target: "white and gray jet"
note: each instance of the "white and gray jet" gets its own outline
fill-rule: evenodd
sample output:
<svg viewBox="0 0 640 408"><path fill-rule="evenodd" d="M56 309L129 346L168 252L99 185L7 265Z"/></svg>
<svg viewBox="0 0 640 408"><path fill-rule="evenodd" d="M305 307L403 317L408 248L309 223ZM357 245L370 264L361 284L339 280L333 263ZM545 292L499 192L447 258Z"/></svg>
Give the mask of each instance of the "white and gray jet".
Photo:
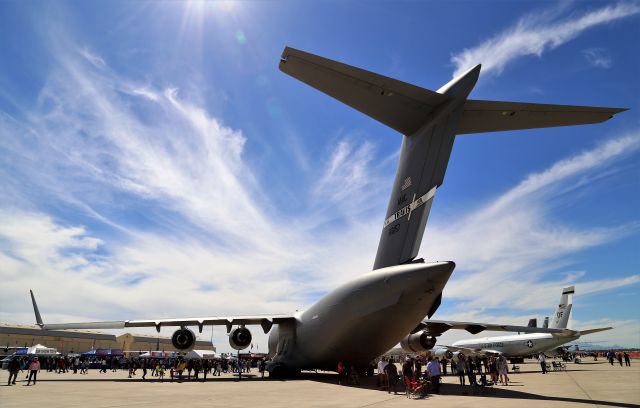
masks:
<svg viewBox="0 0 640 408"><path fill-rule="evenodd" d="M412 343L432 348L436 340L428 331L422 331L421 321L427 316L431 317L440 304L443 289L455 267L453 262L426 263L416 258L436 191L443 182L455 136L461 134L599 123L626 109L487 101L467 99L480 74L480 64L452 80L436 92L291 48L286 47L280 57L280 70L402 133L401 153L373 269L331 291L301 313L277 315L221 316L83 323L44 324L33 300L37 323L44 329L118 328L133 327L178 327L171 339L178 349L188 350L194 346L195 334L187 327L197 327L201 332L204 325L226 325L231 346L242 350L251 344L251 334L246 325L260 325L265 333L269 332L269 352L272 358L268 368L271 372L292 372L313 368L334 370L340 360L362 367L406 337ZM442 328L465 328L474 333L492 325L473 323L439 322ZM535 329L552 333L554 329Z"/></svg>
<svg viewBox="0 0 640 408"><path fill-rule="evenodd" d="M608 327L578 331L569 329L568 324L573 304L572 298L575 291L574 286L564 288L559 303L554 314L550 328L563 330L557 333L534 333L467 339L455 342L450 346L438 346L432 350L436 356L451 358L460 354L473 356L496 355L504 355L510 358L524 357L540 353L553 353L564 354L564 350L558 348L562 345L578 339L582 336L592 333L613 329Z"/></svg>

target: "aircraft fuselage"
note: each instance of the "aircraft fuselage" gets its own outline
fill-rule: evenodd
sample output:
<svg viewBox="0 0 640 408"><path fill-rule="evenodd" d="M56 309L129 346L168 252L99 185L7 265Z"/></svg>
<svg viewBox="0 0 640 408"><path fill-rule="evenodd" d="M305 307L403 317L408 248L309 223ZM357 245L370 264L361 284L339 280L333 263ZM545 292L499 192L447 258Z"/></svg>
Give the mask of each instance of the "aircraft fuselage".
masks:
<svg viewBox="0 0 640 408"><path fill-rule="evenodd" d="M295 326L283 324L273 328L269 337L269 352L272 357L270 368L283 366L291 370L314 368L334 370L339 360L362 368L376 357L393 347L427 314L442 291L455 266L453 262L403 264L385 268L368 273L340 286L326 295L308 309L297 316Z"/></svg>
<svg viewBox="0 0 640 408"><path fill-rule="evenodd" d="M508 357L522 357L543 352L548 352L553 350L562 345L577 339L580 335L572 336L541 333L534 333L532 334L523 334L504 336L488 337L469 340L463 340L453 343L453 347L462 347L477 350L487 350L499 352Z"/></svg>

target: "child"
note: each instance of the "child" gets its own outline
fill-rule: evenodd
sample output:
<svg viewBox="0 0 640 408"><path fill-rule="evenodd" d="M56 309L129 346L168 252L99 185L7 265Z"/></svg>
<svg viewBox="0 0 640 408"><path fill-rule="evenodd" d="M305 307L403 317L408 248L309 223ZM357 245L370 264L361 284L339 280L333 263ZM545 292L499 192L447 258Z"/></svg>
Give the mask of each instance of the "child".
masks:
<svg viewBox="0 0 640 408"><path fill-rule="evenodd" d="M162 382L163 382L165 370L164 366L162 364L158 363L155 368L155 370L161 381Z"/></svg>

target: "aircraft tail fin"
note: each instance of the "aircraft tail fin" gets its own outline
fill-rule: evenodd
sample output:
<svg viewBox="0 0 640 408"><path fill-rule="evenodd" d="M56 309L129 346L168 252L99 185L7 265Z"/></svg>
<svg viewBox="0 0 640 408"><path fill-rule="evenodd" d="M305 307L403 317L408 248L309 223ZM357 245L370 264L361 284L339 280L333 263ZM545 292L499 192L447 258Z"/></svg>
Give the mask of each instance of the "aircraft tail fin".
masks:
<svg viewBox="0 0 640 408"><path fill-rule="evenodd" d="M527 327L537 327L537 318L531 318L528 323Z"/></svg>
<svg viewBox="0 0 640 408"><path fill-rule="evenodd" d="M464 101L475 85L479 76L480 65L476 66L447 84L436 92L292 48L286 47L283 52L279 66L280 70L404 134L397 171L379 244L374 269L410 262L417 256L436 188L442 184L455 137L457 127L463 112Z"/></svg>
<svg viewBox="0 0 640 408"><path fill-rule="evenodd" d="M572 298L575 291L574 285L569 287L563 288L561 298L554 315L553 320L550 326L552 328L567 328L570 316L572 305Z"/></svg>
<svg viewBox="0 0 640 408"><path fill-rule="evenodd" d="M37 325L42 328L44 325L43 321L41 316L32 290L30 290L30 293L33 307L35 316L36 322Z"/></svg>

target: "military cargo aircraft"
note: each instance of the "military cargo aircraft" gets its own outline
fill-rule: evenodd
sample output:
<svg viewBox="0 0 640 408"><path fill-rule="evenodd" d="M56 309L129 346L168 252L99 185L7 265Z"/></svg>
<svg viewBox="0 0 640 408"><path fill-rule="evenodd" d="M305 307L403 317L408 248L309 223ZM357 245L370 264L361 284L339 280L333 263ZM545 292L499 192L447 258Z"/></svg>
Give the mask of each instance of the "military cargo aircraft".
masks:
<svg viewBox="0 0 640 408"><path fill-rule="evenodd" d="M128 327L178 327L172 337L174 347L186 351L193 347L195 335L189 327L197 327L201 332L204 325L226 325L232 348L243 349L250 345L252 337L247 325L260 325L265 333L269 332L269 349L271 360L267 367L273 374L312 369L334 370L339 360L362 367L404 339L425 348L432 348L436 339L421 323L425 316L431 317L441 304L442 292L455 266L453 261L428 263L416 258L437 188L442 184L456 135L463 134L598 123L609 119L626 109L475 100L467 98L479 78L481 65L473 67L436 91L430 90L292 48L285 47L279 62L280 70L398 131L402 136L401 153L372 271L366 272L331 291L306 310L298 313L242 316L219 316L82 323L44 324L32 295L37 324L46 329L116 329ZM507 326L441 321L439 329L461 328L476 332L495 326L494 331ZM533 330L554 333L559 330L510 326L517 331L529 332Z"/></svg>

